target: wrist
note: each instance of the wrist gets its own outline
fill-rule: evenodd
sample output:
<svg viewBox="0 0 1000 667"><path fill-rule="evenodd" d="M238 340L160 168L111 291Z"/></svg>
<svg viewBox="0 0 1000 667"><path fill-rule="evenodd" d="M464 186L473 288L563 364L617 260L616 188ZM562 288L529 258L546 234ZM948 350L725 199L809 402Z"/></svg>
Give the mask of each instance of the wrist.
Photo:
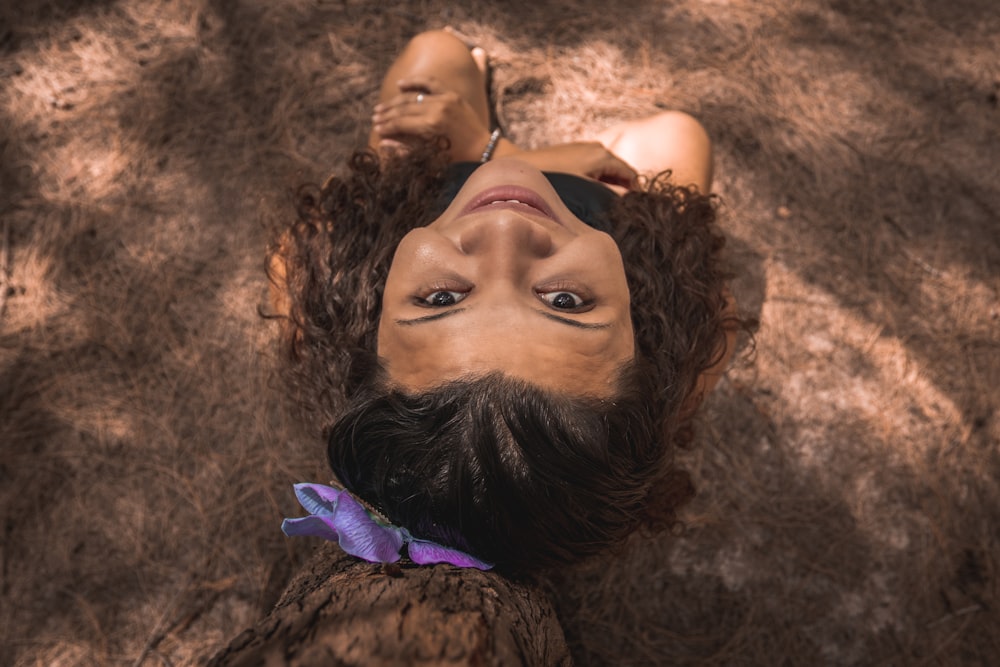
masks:
<svg viewBox="0 0 1000 667"><path fill-rule="evenodd" d="M498 127L492 131L484 150L481 155L480 159L480 163L485 163L491 160L497 144L502 135L501 129Z"/></svg>

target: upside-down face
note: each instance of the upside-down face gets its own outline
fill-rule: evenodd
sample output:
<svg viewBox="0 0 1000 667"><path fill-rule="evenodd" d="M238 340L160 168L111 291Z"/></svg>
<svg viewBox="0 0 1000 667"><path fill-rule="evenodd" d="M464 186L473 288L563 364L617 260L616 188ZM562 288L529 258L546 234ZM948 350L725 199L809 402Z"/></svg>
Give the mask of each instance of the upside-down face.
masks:
<svg viewBox="0 0 1000 667"><path fill-rule="evenodd" d="M500 372L561 393L602 397L611 395L618 368L634 357L634 339L630 311L630 298L621 254L612 237L587 225L572 214L540 171L517 159L499 159L485 164L471 175L444 213L429 225L409 231L398 246L386 281L378 337L378 353L387 367L393 385L418 392L458 378Z"/></svg>

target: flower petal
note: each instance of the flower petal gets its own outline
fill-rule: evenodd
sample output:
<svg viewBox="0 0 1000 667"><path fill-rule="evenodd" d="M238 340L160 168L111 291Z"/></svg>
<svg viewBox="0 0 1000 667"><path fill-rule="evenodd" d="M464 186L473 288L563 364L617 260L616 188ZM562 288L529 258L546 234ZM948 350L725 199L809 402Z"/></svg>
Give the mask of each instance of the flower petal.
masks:
<svg viewBox="0 0 1000 667"><path fill-rule="evenodd" d="M312 515L299 518L286 519L282 522L281 529L286 535L291 537L298 536L309 536L320 537L327 540L334 541L339 541L339 536L332 522L332 518L327 516L319 516Z"/></svg>
<svg viewBox="0 0 1000 667"><path fill-rule="evenodd" d="M344 492L338 489L320 484L310 483L300 483L294 485L295 494L303 508L315 515L332 515L336 510L338 499Z"/></svg>
<svg viewBox="0 0 1000 667"><path fill-rule="evenodd" d="M396 527L379 525L350 494L344 493L340 497L332 523L339 535L339 544L345 552L371 562L397 562L400 557L399 552L403 544L402 531Z"/></svg>
<svg viewBox="0 0 1000 667"><path fill-rule="evenodd" d="M436 543L412 538L408 545L408 554L411 560L418 564L447 563L459 567L465 568L470 567L485 570L491 569L493 565L475 558L461 551L443 546Z"/></svg>

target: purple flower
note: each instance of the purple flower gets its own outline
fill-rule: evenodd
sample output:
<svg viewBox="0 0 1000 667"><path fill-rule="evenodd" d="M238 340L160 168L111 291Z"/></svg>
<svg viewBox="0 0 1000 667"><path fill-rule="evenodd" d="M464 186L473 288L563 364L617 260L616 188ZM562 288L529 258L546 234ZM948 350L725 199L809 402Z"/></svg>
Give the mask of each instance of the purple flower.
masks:
<svg viewBox="0 0 1000 667"><path fill-rule="evenodd" d="M491 569L492 565L479 560L463 552L413 537L406 529L387 524L374 517L350 492L319 484L301 483L294 485L295 493L301 505L309 512L310 516L283 520L281 528L287 536L313 536L337 542L345 552L370 562L389 563L399 561L402 545L407 543L407 551L411 560L418 564L448 563L460 567L471 567L483 570Z"/></svg>

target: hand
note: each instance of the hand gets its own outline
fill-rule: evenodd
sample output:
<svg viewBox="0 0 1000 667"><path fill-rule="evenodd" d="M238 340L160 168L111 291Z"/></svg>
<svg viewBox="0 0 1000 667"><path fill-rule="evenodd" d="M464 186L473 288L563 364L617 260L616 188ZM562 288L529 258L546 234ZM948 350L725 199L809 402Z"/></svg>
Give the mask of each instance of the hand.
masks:
<svg viewBox="0 0 1000 667"><path fill-rule="evenodd" d="M568 173L591 178L610 185L619 186L626 189L632 189L636 184L637 173L629 165L609 151L599 142L575 142L519 152L516 157L544 171L552 171Z"/></svg>
<svg viewBox="0 0 1000 667"><path fill-rule="evenodd" d="M435 77L418 78L414 77L397 81L400 93L390 100L376 106L373 115L373 130L381 139L381 144L389 147L408 146L418 141L440 136L446 137L450 143L449 155L453 161L478 161L490 137L490 131L467 101L455 92L443 89Z"/></svg>

